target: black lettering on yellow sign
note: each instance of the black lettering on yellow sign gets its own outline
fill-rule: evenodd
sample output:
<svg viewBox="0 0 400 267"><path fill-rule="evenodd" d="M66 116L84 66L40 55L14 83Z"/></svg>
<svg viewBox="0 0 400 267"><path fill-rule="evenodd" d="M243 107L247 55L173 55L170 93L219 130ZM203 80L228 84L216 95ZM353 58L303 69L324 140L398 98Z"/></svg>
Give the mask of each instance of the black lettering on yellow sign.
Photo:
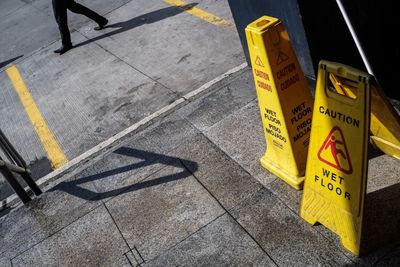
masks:
<svg viewBox="0 0 400 267"><path fill-rule="evenodd" d="M265 109L264 118L265 118L269 121L274 123L280 126L281 126L281 124L280 120L276 118L276 112L273 111L266 108Z"/></svg>
<svg viewBox="0 0 400 267"><path fill-rule="evenodd" d="M348 192L343 190L342 187L343 187L345 178L335 173L324 168L322 168L322 176L316 175L315 174L314 181L317 183L322 187L330 191L335 192L337 196L343 196L345 199L350 200L352 195Z"/></svg>
<svg viewBox="0 0 400 267"><path fill-rule="evenodd" d="M294 142L298 141L300 139L308 134L311 130L311 126L305 126L305 128L302 128L300 132L299 132L295 135L293 137ZM311 124L311 120L310 119L305 122L304 123L304 124L307 123Z"/></svg>
<svg viewBox="0 0 400 267"><path fill-rule="evenodd" d="M292 85L299 81L300 79L298 74L296 74L292 76L286 80L282 83L281 82L280 88L282 91L288 88Z"/></svg>
<svg viewBox="0 0 400 267"><path fill-rule="evenodd" d="M276 112L269 109L265 108L265 112L268 114L273 116L276 117Z"/></svg>
<svg viewBox="0 0 400 267"><path fill-rule="evenodd" d="M328 170L324 168L322 168L322 172L324 176L331 179L331 180L335 182L339 182L339 184L343 184L342 183L344 179L344 177L340 176L335 173L331 172Z"/></svg>
<svg viewBox="0 0 400 267"><path fill-rule="evenodd" d="M276 72L276 75L279 80L284 79L282 78L286 78L282 83L280 85L280 89L283 90L287 89L289 87L299 81L300 81L300 78L298 74L299 73L291 74L296 71L296 65L293 63L291 63L280 70ZM291 75L288 79L287 77L288 75Z"/></svg>
<svg viewBox="0 0 400 267"><path fill-rule="evenodd" d="M292 109L292 114L294 115L291 119L291 124L294 125L297 123L296 127L297 133L297 134L293 136L293 141L295 142L305 136L309 136L308 134L311 130L311 119L309 118L305 120L304 120L312 111L311 107L306 107L305 101L301 103L301 104Z"/></svg>
<svg viewBox="0 0 400 267"><path fill-rule="evenodd" d="M307 108L298 113L293 117L292 116L291 121L292 125L293 125L298 122L305 117L310 113L312 112L312 111L311 107L307 107Z"/></svg>
<svg viewBox="0 0 400 267"><path fill-rule="evenodd" d="M266 132L276 138L277 138L282 141L286 143L287 141L285 137L281 135L281 132L279 128L275 127L268 127L267 129L266 127ZM274 126L270 124L269 124L269 126ZM279 131L275 130L278 129Z"/></svg>
<svg viewBox="0 0 400 267"><path fill-rule="evenodd" d="M267 133L280 140L284 142L286 142L287 141L285 137L281 135L281 129L277 126L281 126L281 122L280 121L276 116L277 115L276 112L271 110L267 108L265 108L265 111L264 116L270 123L268 123L268 127L265 128L266 132ZM275 124L270 124L273 123Z"/></svg>
<svg viewBox="0 0 400 267"><path fill-rule="evenodd" d="M292 63L286 66L282 69L277 72L276 74L278 79L281 79L288 75L296 70L296 67L294 63Z"/></svg>
<svg viewBox="0 0 400 267"><path fill-rule="evenodd" d="M302 122L296 126L296 129L299 133L299 131L303 131L305 127L310 128L311 126L311 119L307 119L307 120ZM307 133L309 131L308 129Z"/></svg>
<svg viewBox="0 0 400 267"><path fill-rule="evenodd" d="M352 118L352 117L341 113L334 110L329 109L324 107L325 106L321 106L320 105L319 110L320 113L332 118L346 123L355 127L359 128L360 120L358 119Z"/></svg>

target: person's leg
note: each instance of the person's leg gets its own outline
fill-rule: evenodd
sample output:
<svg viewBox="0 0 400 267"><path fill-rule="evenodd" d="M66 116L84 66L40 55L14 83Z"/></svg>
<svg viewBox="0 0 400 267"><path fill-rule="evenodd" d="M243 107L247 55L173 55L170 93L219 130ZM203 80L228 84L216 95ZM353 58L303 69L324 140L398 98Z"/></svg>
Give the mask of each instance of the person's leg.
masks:
<svg viewBox="0 0 400 267"><path fill-rule="evenodd" d="M78 3L77 4L74 0L71 0L67 1L67 8L72 12L84 15L96 22L100 27L104 27L108 22L108 20L104 17L95 12L88 8Z"/></svg>
<svg viewBox="0 0 400 267"><path fill-rule="evenodd" d="M63 50L69 50L72 46L70 34L68 26L67 13L67 7L64 0L52 0L53 9L56 22L57 22L61 36L62 44L61 48L53 52L60 53L67 52Z"/></svg>

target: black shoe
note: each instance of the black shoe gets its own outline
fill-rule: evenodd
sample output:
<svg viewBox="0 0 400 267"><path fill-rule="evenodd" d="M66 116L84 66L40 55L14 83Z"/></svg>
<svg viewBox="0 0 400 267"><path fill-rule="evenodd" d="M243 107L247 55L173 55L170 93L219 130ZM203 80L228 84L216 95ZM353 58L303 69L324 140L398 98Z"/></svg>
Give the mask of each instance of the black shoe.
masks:
<svg viewBox="0 0 400 267"><path fill-rule="evenodd" d="M73 46L71 45L62 45L59 49L55 50L54 49L54 53L59 53L61 55L73 48Z"/></svg>
<svg viewBox="0 0 400 267"><path fill-rule="evenodd" d="M99 23L99 26L94 27L94 30L97 31L104 29L107 24L108 24L108 20L107 19L103 19L105 20L101 23Z"/></svg>

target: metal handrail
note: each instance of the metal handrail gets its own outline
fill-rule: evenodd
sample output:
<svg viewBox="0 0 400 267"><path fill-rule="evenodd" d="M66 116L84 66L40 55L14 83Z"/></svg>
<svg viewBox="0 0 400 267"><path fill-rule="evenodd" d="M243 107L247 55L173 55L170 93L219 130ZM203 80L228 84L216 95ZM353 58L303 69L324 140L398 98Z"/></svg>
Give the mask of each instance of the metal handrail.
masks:
<svg viewBox="0 0 400 267"><path fill-rule="evenodd" d="M0 173L4 176L6 180L24 204L28 202L32 199L31 198L20 183L19 183L14 174L15 173L19 174L26 183L31 189L35 195L39 195L43 192L41 190L32 178L31 173L24 160L12 145L0 129L0 148L11 163L5 162L0 156Z"/></svg>

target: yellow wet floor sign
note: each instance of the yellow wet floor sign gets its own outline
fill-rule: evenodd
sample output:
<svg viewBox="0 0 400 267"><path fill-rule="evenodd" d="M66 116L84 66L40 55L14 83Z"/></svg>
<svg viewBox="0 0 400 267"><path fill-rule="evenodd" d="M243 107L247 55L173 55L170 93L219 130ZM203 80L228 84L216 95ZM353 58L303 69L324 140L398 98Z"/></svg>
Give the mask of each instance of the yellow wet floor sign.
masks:
<svg viewBox="0 0 400 267"><path fill-rule="evenodd" d="M400 117L392 105L386 97L382 89L374 82L371 89L371 143L387 154L400 160Z"/></svg>
<svg viewBox="0 0 400 267"><path fill-rule="evenodd" d="M371 83L371 123L370 127L371 133L370 141L374 146L390 156L400 159L400 117L390 102L385 95L385 94L374 79ZM353 90L340 82L340 81L330 74L329 78L338 93L354 98L355 94Z"/></svg>
<svg viewBox="0 0 400 267"><path fill-rule="evenodd" d="M246 27L246 34L257 94L264 131L267 146L265 154L260 159L262 166L297 189L301 189L303 184L305 171L311 126L313 100L306 80L293 50L287 33L282 22L276 18L263 16Z"/></svg>
<svg viewBox="0 0 400 267"><path fill-rule="evenodd" d="M365 73L350 67L336 63L321 61L319 67L315 97L313 120L303 194L300 214L303 219L312 224L319 222L340 236L343 246L354 254L359 255L363 212L368 166L367 153L369 138L371 76ZM350 97L340 94L333 81L337 81L354 91L354 95Z"/></svg>

